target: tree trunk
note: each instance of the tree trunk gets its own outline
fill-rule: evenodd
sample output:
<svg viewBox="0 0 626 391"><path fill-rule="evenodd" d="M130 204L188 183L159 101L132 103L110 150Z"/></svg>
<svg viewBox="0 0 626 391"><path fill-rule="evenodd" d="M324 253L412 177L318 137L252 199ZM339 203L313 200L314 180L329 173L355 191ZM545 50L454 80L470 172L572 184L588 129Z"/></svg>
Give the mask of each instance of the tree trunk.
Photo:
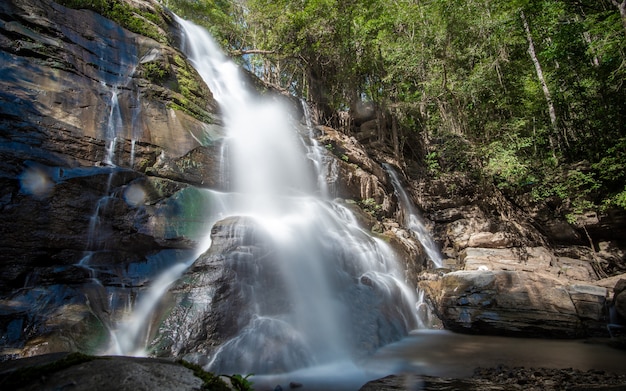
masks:
<svg viewBox="0 0 626 391"><path fill-rule="evenodd" d="M529 46L528 51L535 68L537 76L540 82L547 103L550 120L553 129L556 134L558 134L558 128L556 112L549 88L544 77L540 62L536 54L534 43L528 22L523 11L520 11L520 17L521 17ZM550 138L550 143L553 148L554 153L554 143L551 135Z"/></svg>
<svg viewBox="0 0 626 391"><path fill-rule="evenodd" d="M620 13L621 19L625 33L626 33L626 0L622 0L621 3L616 0L611 0L614 5L618 8Z"/></svg>
<svg viewBox="0 0 626 391"><path fill-rule="evenodd" d="M396 116L394 113L390 113L391 117L392 139L394 154L397 161L401 163L402 161L402 157L400 151L400 139L398 129L398 125Z"/></svg>

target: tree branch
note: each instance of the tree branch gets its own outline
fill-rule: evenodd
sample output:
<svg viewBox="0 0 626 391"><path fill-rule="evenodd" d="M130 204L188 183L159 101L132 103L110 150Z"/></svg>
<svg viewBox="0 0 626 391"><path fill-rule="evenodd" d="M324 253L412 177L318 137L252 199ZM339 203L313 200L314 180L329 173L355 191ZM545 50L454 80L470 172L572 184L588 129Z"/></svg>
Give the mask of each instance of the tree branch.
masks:
<svg viewBox="0 0 626 391"><path fill-rule="evenodd" d="M229 53L233 56L240 56L248 54L275 54L276 52L272 50L251 49L248 49L244 50L234 50Z"/></svg>

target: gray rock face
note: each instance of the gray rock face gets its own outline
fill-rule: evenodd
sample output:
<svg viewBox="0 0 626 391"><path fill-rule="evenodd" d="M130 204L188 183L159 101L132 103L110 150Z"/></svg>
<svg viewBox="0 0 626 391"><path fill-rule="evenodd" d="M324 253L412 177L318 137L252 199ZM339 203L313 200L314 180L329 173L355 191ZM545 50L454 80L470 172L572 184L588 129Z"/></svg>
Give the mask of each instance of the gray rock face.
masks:
<svg viewBox="0 0 626 391"><path fill-rule="evenodd" d="M123 391L150 390L192 391L201 389L203 385L202 379L194 375L193 371L180 364L164 360L124 357L95 357L77 361L72 365L67 364L68 355L59 354L42 356L0 364L0 371L3 375L3 380L15 381L9 377L15 370L26 369L37 375L22 378L15 390L58 390L62 389L85 390L118 390ZM51 371L45 371L46 365L58 367Z"/></svg>
<svg viewBox="0 0 626 391"><path fill-rule="evenodd" d="M280 294L285 291L278 285L281 280L278 275L280 271L269 256L272 250L265 245L263 232L251 219L242 217L231 217L216 223L211 232L212 247L201 256L169 292L171 308L152 343L156 350L157 355L173 356L178 357L191 354L195 357L209 358L219 345L235 335L251 321L250 309L245 307L252 301L250 295L255 294L250 290L246 290L246 286L258 285L263 290L262 294L271 296L278 309L288 305L288 298ZM261 270L265 273L257 277L257 281L245 281L254 277L253 271ZM262 260L266 261L264 267L260 268L258 264ZM197 359L202 365L208 363Z"/></svg>
<svg viewBox="0 0 626 391"><path fill-rule="evenodd" d="M433 234L444 256L444 268L438 277L428 272L417 278L422 280L419 284L447 327L469 333L574 337L597 335L607 336L606 325L609 319L606 288L611 288L616 284L601 280L624 271L624 241L607 231L608 227L619 219L619 214L607 211L607 216L596 216L601 223L588 216L585 222L589 235L588 239L582 225L570 224L547 215L547 210L533 208L530 203L512 203L502 192L488 184L473 182L469 176L444 173L435 178L408 164L407 172L411 174L407 188L415 204L424 211L424 217L433 221ZM542 308L543 289L559 302L559 309ZM506 283L475 284L474 279L492 276L495 281L510 281ZM524 297L530 294L537 298L531 301ZM621 232L622 227L615 225L615 232ZM594 248L589 248L589 239L594 242ZM450 271L466 274L444 274Z"/></svg>
<svg viewBox="0 0 626 391"><path fill-rule="evenodd" d="M110 249L126 248L128 252L154 250L165 244L163 238L152 238L140 233L142 220L136 215L148 215L141 194L153 192L150 180L142 180L144 187L135 182L146 173L172 179L185 184L207 186L214 185L209 174L215 166L213 146L209 142L215 130L182 111L173 110L167 106L180 93L149 81L142 66L159 58L174 68L174 57L182 57L173 49L150 39L130 32L91 11L66 9L55 2L34 1L5 1L0 7L1 104L0 114L3 131L0 142L2 192L3 234L0 243L2 264L20 259L11 267L1 268L5 277L0 283L1 291L5 280L13 286L22 284L31 262L38 264L47 257L65 264L78 263L85 251L102 249L105 242ZM92 217L111 223L92 244L87 242ZM208 99L205 111L215 111L215 103ZM133 187L137 190L133 199L126 190ZM208 146L200 146L198 140L207 140ZM190 245L182 242L175 247ZM204 86L205 96L211 96Z"/></svg>

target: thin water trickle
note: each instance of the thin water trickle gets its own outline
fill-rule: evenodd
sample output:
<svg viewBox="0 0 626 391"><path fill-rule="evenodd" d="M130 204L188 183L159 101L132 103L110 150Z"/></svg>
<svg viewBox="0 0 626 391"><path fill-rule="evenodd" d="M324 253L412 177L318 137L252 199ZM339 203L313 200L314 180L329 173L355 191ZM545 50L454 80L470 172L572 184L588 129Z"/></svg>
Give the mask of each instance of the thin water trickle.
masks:
<svg viewBox="0 0 626 391"><path fill-rule="evenodd" d="M110 111L105 135L105 139L108 143L105 153L104 163L111 166L115 166L115 151L117 143L117 135L119 130L122 129L123 124L122 119L117 88L113 88L111 92L111 99L109 105Z"/></svg>
<svg viewBox="0 0 626 391"><path fill-rule="evenodd" d="M177 263L164 271L152 284L142 297L134 306L128 305L129 309L132 307L132 313L119 323L110 332L113 343L109 352L111 354L121 354L135 356L146 356L145 346L149 343L148 339L150 334L150 322L144 322L145 319L150 319L159 301L167 289L191 264L191 260L186 263Z"/></svg>
<svg viewBox="0 0 626 391"><path fill-rule="evenodd" d="M136 141L137 140L133 139L131 141L131 146L130 159L129 164L130 168L133 168L134 166L135 154L135 149Z"/></svg>
<svg viewBox="0 0 626 391"><path fill-rule="evenodd" d="M384 164L385 169L391 178L394 189L403 210L405 226L412 232L416 239L420 242L426 253L436 268L441 268L443 265L443 257L438 247L434 241L420 214L417 210L404 188L395 170L389 164Z"/></svg>

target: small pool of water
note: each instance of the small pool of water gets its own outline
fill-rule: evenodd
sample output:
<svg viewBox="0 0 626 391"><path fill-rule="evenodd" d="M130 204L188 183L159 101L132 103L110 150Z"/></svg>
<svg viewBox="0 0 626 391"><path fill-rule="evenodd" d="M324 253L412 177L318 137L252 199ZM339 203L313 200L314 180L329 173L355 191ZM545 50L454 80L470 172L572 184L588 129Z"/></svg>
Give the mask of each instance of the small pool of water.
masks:
<svg viewBox="0 0 626 391"><path fill-rule="evenodd" d="M558 340L467 335L437 330L421 330L413 333L399 342L381 348L366 364L380 367L384 364L389 365L390 369L405 370L432 376L459 377L471 376L475 367L493 367L500 365L519 367L573 368L582 370L597 369L626 374L626 351L613 348L601 343L588 340Z"/></svg>
<svg viewBox="0 0 626 391"><path fill-rule="evenodd" d="M283 390L289 390L291 382L302 385L296 390L311 391L333 390L338 391L356 391L366 382L392 374L409 373L423 375L445 377L470 377L476 367L495 367L499 365L518 367L572 368L582 370L598 369L618 373L626 374L626 351L612 348L603 343L584 340L564 340L517 338L467 335L438 330L420 330L395 343L383 347L375 354L358 365L348 362L330 363L285 374L252 377L256 391L272 391L279 384Z"/></svg>

